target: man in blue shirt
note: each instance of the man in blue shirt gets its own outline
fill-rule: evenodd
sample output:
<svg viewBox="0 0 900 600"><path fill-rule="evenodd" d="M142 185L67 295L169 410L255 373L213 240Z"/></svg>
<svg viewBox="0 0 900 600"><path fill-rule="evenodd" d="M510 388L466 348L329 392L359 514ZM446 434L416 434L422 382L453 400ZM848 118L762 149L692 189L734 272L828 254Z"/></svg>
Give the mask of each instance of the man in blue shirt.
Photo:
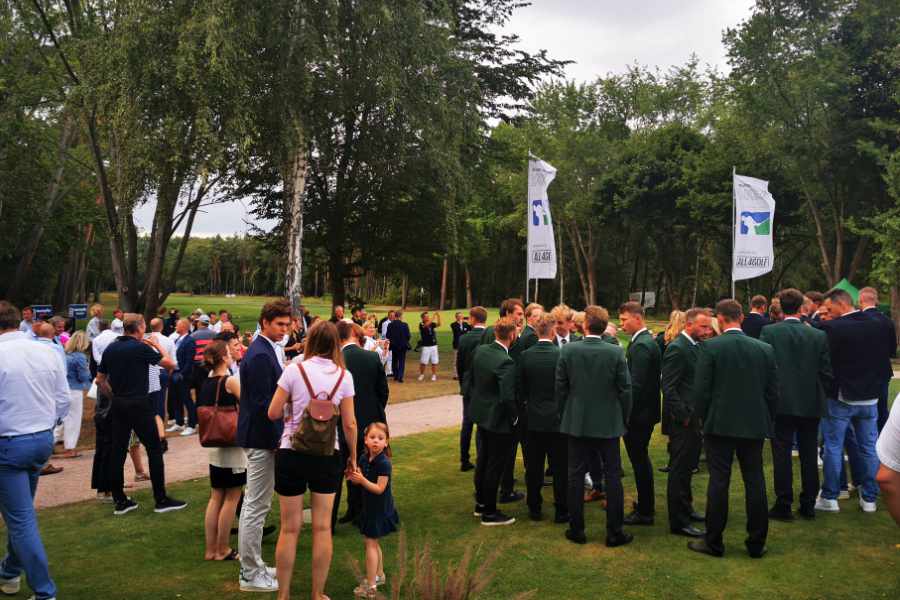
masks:
<svg viewBox="0 0 900 600"><path fill-rule="evenodd" d="M19 330L20 313L16 307L5 301L0 301L0 509L8 530L9 552L0 565L0 590L7 594L19 593L21 572L25 572L29 585L39 600L54 599L57 587L49 575L48 560L40 537L33 503L40 470L47 461L53 450L53 428L68 412L69 398L65 367L51 348L33 342L30 335Z"/></svg>

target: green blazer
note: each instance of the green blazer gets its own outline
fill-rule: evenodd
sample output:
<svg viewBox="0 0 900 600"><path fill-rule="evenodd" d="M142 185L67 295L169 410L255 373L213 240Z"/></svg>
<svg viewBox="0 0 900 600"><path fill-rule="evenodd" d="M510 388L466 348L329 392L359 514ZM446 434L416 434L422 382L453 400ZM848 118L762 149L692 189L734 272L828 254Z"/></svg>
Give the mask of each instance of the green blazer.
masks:
<svg viewBox="0 0 900 600"><path fill-rule="evenodd" d="M684 335L679 334L667 346L662 359L661 372L661 384L663 395L663 412L667 419L680 424L694 416L694 407L693 392L695 373L699 350L699 343L691 343Z"/></svg>
<svg viewBox="0 0 900 600"><path fill-rule="evenodd" d="M356 345L349 345L342 350L347 369L353 377L354 389L354 403L355 415L361 437L364 430L370 423L378 421L386 422L385 408L389 397L389 389L385 374L385 370L377 353L365 350Z"/></svg>
<svg viewBox="0 0 900 600"><path fill-rule="evenodd" d="M730 330L701 344L695 375L695 412L703 421L703 431L708 434L747 439L765 439L773 434L772 424L778 400L778 387L775 354L772 347L739 331Z"/></svg>
<svg viewBox="0 0 900 600"><path fill-rule="evenodd" d="M551 341L537 343L521 353L516 365L516 397L520 406L524 404L527 417L527 428L532 431L540 431L559 432L561 414L555 393L555 375L560 351Z"/></svg>
<svg viewBox="0 0 900 600"><path fill-rule="evenodd" d="M487 326L482 332L480 340L481 344L489 344L495 341L494 326Z"/></svg>
<svg viewBox="0 0 900 600"><path fill-rule="evenodd" d="M538 338L534 330L530 326L526 324L523 329L521 334L509 350L510 355L517 363L522 353L533 346L538 342Z"/></svg>
<svg viewBox="0 0 900 600"><path fill-rule="evenodd" d="M556 396L562 413L560 432L576 437L601 438L617 438L624 434L631 411L631 383L624 353L621 349L594 337L587 337L578 343L566 344L561 350L556 372Z"/></svg>
<svg viewBox="0 0 900 600"><path fill-rule="evenodd" d="M759 339L773 346L778 367L778 384L779 396L776 414L812 418L820 418L826 415L826 401L825 390L832 379L832 374L827 334L823 331L804 324L798 320L791 319L763 327Z"/></svg>
<svg viewBox="0 0 900 600"><path fill-rule="evenodd" d="M470 390L470 413L474 422L481 428L495 433L511 433L518 416L515 401L515 363L508 355L507 351L498 343L481 345L476 350L470 375L471 379Z"/></svg>
<svg viewBox="0 0 900 600"><path fill-rule="evenodd" d="M652 426L660 422L661 413L660 406L660 381L661 359L659 347L649 331L643 331L627 346L626 357L631 378L632 408L629 425L634 426Z"/></svg>
<svg viewBox="0 0 900 600"><path fill-rule="evenodd" d="M468 395L469 383L469 375L475 351L481 343L481 338L484 330L482 326L478 328L474 328L462 336L459 340L456 359L456 364L457 376L460 387L460 393L464 396Z"/></svg>

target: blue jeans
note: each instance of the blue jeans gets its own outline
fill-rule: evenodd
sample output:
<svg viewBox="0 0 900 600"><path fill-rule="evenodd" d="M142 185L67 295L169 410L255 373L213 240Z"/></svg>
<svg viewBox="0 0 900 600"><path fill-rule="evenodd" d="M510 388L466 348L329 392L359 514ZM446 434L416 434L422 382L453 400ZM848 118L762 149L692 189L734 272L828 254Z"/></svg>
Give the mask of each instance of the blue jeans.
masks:
<svg viewBox="0 0 900 600"><path fill-rule="evenodd" d="M56 586L49 574L48 561L39 533L33 498L35 494L40 471L52 453L53 445L53 435L52 430L0 439L0 509L7 527L7 554L0 565L0 577L9 579L20 576L24 570L29 585L39 600L56 597Z"/></svg>
<svg viewBox="0 0 900 600"><path fill-rule="evenodd" d="M860 495L867 501L874 502L878 494L878 487L875 481L875 476L879 463L875 451L875 445L877 437L877 406L873 405L862 406L849 404L833 399L828 399L828 415L821 421L824 438L822 497L826 499L837 499L840 489L840 480L843 463L843 454L848 428L852 428L856 441L858 458L852 459L858 466L855 475L859 476Z"/></svg>

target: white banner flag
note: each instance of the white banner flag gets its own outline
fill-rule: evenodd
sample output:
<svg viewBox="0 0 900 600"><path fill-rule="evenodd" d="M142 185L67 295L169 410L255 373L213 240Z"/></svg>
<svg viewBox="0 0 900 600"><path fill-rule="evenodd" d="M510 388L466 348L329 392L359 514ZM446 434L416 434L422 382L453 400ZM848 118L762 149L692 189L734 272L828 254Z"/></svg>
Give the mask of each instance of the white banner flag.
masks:
<svg viewBox="0 0 900 600"><path fill-rule="evenodd" d="M547 192L548 187L555 177L557 170L546 162L532 158L529 162L528 181L528 208L529 213L528 224L528 260L527 275L528 279L552 279L556 277L557 269L557 259L551 214Z"/></svg>
<svg viewBox="0 0 900 600"><path fill-rule="evenodd" d="M755 278L772 271L774 259L773 240L773 225L775 210L775 201L768 189L768 182L760 179L734 174L733 179L734 200L735 204L734 219L733 281Z"/></svg>

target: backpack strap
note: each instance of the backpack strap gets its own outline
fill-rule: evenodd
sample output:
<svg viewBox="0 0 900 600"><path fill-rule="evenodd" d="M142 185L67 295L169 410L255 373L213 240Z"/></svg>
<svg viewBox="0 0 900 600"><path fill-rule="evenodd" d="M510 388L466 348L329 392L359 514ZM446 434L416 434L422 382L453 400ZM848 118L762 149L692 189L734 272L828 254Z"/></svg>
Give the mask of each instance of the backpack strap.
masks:
<svg viewBox="0 0 900 600"><path fill-rule="evenodd" d="M313 389L304 368L302 367L302 363L298 362L297 364L306 386L311 400L315 398L316 394ZM340 370L340 374L333 388L327 397L329 401L333 400L344 378L347 369L341 368Z"/></svg>
<svg viewBox="0 0 900 600"><path fill-rule="evenodd" d="M335 385L329 395L328 398L329 401L333 400L333 399L339 388L343 380L346 370L341 368L340 374L338 379Z"/></svg>

